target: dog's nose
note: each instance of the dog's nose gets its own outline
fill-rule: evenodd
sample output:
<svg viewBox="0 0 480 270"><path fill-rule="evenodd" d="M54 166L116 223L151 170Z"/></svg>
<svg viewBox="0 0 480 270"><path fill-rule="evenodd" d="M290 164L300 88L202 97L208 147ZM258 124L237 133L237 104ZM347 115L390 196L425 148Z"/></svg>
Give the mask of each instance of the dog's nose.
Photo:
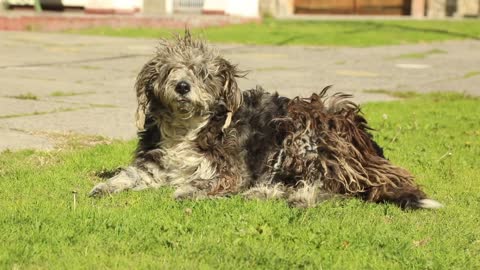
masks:
<svg viewBox="0 0 480 270"><path fill-rule="evenodd" d="M186 93L190 92L190 85L185 81L181 81L179 82L178 82L175 88L175 90L178 94L183 95L188 94Z"/></svg>

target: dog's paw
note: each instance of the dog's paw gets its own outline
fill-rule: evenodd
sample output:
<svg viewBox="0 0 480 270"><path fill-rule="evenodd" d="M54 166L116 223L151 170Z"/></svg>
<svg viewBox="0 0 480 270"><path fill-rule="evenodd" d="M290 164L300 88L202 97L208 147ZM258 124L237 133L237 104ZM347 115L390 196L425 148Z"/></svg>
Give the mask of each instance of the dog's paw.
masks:
<svg viewBox="0 0 480 270"><path fill-rule="evenodd" d="M245 198L250 199L264 199L262 200L275 199L284 198L286 194L284 190L284 186L280 184L276 184L278 185L264 185L256 186L248 190L242 194Z"/></svg>
<svg viewBox="0 0 480 270"><path fill-rule="evenodd" d="M289 195L288 200L289 205L293 207L300 208L309 208L314 207L320 203L333 197L333 194L326 192L321 189L321 184L315 184L311 185L304 183L302 187L296 189Z"/></svg>
<svg viewBox="0 0 480 270"><path fill-rule="evenodd" d="M100 197L110 193L109 190L109 186L105 183L99 183L89 192L88 196L91 197Z"/></svg>

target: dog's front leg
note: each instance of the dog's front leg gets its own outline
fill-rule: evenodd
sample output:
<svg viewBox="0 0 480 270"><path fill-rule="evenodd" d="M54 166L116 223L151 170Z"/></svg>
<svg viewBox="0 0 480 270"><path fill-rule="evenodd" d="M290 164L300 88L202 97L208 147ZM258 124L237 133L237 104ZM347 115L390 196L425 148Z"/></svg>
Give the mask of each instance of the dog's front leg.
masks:
<svg viewBox="0 0 480 270"><path fill-rule="evenodd" d="M129 166L123 169L116 175L109 179L105 182L97 184L94 188L90 191L89 196L94 197L99 197L107 194L118 193L125 190L141 190L149 188L154 188L162 186L164 183L164 176L160 170L151 170L147 168L141 168L134 166Z"/></svg>

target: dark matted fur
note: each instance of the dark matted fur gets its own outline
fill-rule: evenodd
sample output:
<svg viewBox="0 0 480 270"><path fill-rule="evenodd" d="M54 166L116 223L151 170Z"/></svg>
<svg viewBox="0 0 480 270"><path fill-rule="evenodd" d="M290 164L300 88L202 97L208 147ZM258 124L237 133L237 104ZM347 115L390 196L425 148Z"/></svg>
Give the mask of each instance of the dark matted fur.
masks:
<svg viewBox="0 0 480 270"><path fill-rule="evenodd" d="M298 98L291 99L267 92L260 88L243 92L238 89L235 79L240 74L236 68L201 41L193 40L188 33L171 43L166 42L153 59L145 65L137 80L137 92L139 104L137 111L137 123L140 128L138 145L133 163L105 183L98 184L90 194L94 196L130 189L136 190L167 185L176 186L175 198L201 198L239 194L252 198L285 198L293 205L301 207L313 206L332 195L340 194L358 197L370 202L393 202L403 208L436 208L441 206L438 202L428 199L415 183L412 175L404 169L394 165L383 156L383 150L372 138L366 121L357 105L348 100L349 95L338 93L327 98L327 87L320 93L307 98ZM180 79L192 84L192 92L180 97L173 89Z"/></svg>
<svg viewBox="0 0 480 270"><path fill-rule="evenodd" d="M303 185L318 185L323 192L338 194L349 194L360 197L368 201L377 202L390 201L396 203L402 207L421 207L417 204L426 197L414 182L413 177L408 171L392 164L383 156L383 150L377 145L368 132L369 128L357 105L347 99L351 96L338 93L327 99L326 88L319 94L314 94L309 98L295 98L288 102L286 115L284 109L271 113L278 115L269 122L275 132L269 131L266 153L261 155L265 159L257 162L269 165L263 165L263 179L272 176L269 181L295 188L299 183ZM258 153L257 148L250 150ZM273 148L270 143L276 144Z"/></svg>

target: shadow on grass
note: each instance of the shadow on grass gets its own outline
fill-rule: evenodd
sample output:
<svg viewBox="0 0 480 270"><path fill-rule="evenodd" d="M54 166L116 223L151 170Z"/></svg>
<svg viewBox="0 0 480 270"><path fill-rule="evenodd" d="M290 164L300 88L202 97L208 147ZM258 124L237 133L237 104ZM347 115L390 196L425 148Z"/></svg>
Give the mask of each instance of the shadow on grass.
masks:
<svg viewBox="0 0 480 270"><path fill-rule="evenodd" d="M331 25L332 27L339 26L339 22L342 26L350 28L339 32L346 35L361 34L368 32L377 32L381 33L385 31L392 31L396 30L413 33L430 34L435 34L453 38L463 38L476 40L480 40L480 35L466 33L464 32L455 31L439 28L434 28L426 26L411 26L393 22L367 21L354 21L350 22L340 21L321 22L325 26ZM293 34L273 44L278 45L287 45L306 37L298 34ZM306 26L318 26L318 22L315 21L311 22L302 22L301 25Z"/></svg>
<svg viewBox="0 0 480 270"><path fill-rule="evenodd" d="M120 168L110 169L103 169L94 173L95 176L100 178L103 179L107 179L111 178L120 172L122 168L118 167Z"/></svg>
<svg viewBox="0 0 480 270"><path fill-rule="evenodd" d="M294 35L282 40L275 43L273 44L278 45L287 45L294 41L295 40L302 37L301 35Z"/></svg>
<svg viewBox="0 0 480 270"><path fill-rule="evenodd" d="M393 24L383 24L375 22L369 22L366 24L370 24L378 26L378 28L383 27L387 27L396 28L405 31L420 32L425 33L425 32L429 33L433 33L451 36L454 37L467 38L476 40L480 40L480 36L476 35L469 34L440 29L430 28L416 27L403 25Z"/></svg>
<svg viewBox="0 0 480 270"><path fill-rule="evenodd" d="M345 31L342 33L349 34L355 34L365 32L375 31L380 29L381 28L385 28L386 26L387 25L375 24L371 24L370 22L366 22L365 25L363 25L347 31Z"/></svg>
<svg viewBox="0 0 480 270"><path fill-rule="evenodd" d="M408 31L426 33L432 33L445 35L454 37L467 38L476 40L480 40L480 36L464 33L451 31L442 29L432 28L418 27L403 25L377 22L373 21L367 21L358 27L342 32L348 34L355 34L364 32L368 32L378 30L382 28L391 28L398 29L404 31Z"/></svg>

